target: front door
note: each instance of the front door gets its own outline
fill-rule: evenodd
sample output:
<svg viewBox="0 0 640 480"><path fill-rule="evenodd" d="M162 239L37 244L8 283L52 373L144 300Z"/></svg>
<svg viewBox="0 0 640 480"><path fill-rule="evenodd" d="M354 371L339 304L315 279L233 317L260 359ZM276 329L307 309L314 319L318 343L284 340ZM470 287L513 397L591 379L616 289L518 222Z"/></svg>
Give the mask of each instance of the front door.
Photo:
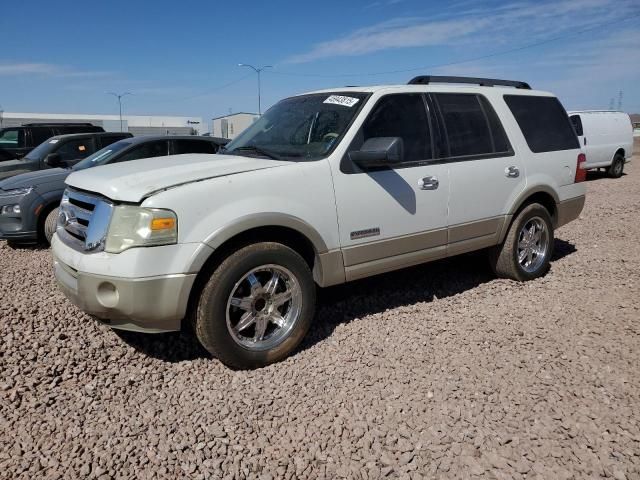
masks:
<svg viewBox="0 0 640 480"><path fill-rule="evenodd" d="M367 139L382 137L401 137L404 147L404 159L395 168L381 168L364 171L351 161L347 152L340 163L332 163L341 244L347 277L350 280L442 257L446 251L447 204L449 192L449 176L447 164L432 164L433 152L428 110L423 94L391 94L380 97L349 147L349 151L358 150Z"/></svg>

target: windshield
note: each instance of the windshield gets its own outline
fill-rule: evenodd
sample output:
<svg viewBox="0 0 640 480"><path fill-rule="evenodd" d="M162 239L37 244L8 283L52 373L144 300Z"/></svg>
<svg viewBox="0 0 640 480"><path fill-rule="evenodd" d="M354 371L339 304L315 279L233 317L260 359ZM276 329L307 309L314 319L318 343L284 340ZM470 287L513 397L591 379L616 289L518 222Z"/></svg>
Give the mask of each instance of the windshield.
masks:
<svg viewBox="0 0 640 480"><path fill-rule="evenodd" d="M30 160L34 160L38 161L42 159L56 147L56 145L59 141L59 139L54 138L46 141L42 143L38 146L29 152L23 159Z"/></svg>
<svg viewBox="0 0 640 480"><path fill-rule="evenodd" d="M224 148L220 153L229 154L250 155L254 154L277 159L298 161L313 160L325 157L335 148L364 103L368 94L349 92L344 94L336 93L313 94L289 98L281 101L271 108L258 120Z"/></svg>
<svg viewBox="0 0 640 480"><path fill-rule="evenodd" d="M0 130L0 147L17 147L19 142L19 133L17 129L9 129L7 130Z"/></svg>
<svg viewBox="0 0 640 480"><path fill-rule="evenodd" d="M118 153L132 145L132 142L128 141L123 141L121 140L110 145L96 152L78 163L72 167L72 170L78 170L106 164Z"/></svg>

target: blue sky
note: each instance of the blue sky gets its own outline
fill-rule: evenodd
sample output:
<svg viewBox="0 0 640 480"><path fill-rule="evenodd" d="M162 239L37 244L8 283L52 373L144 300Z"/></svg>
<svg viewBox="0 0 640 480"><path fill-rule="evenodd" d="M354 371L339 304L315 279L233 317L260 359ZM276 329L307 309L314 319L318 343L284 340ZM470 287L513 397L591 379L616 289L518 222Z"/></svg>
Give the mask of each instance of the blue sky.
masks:
<svg viewBox="0 0 640 480"><path fill-rule="evenodd" d="M117 113L117 102L105 92L133 92L125 101L125 113L195 115L208 119L230 111L257 111L256 76L249 70L236 66L240 62L275 66L263 74L263 109L287 95L318 88L405 82L416 74L456 74L525 80L537 88L556 92L567 108L608 108L610 100L623 90L623 109L640 113L640 5L636 0L478 1L464 0L449 2L398 0L333 1L313 2L274 0L262 2L163 1L133 1L85 2L32 0L4 6L0 19L0 103L6 111L78 113Z"/></svg>

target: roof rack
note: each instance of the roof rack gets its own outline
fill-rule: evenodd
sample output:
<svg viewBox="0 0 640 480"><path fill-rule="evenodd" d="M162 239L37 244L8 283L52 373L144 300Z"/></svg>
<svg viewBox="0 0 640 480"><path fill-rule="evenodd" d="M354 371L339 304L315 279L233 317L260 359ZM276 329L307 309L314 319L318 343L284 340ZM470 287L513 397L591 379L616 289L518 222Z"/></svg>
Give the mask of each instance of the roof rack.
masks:
<svg viewBox="0 0 640 480"><path fill-rule="evenodd" d="M417 76L410 80L407 84L416 85L425 85L433 83L453 83L478 84L481 86L508 86L523 89L531 89L530 85L526 82L518 81L482 78L468 77L446 76L436 76L427 75L423 76Z"/></svg>
<svg viewBox="0 0 640 480"><path fill-rule="evenodd" d="M43 121L45 122L40 122L26 123L21 126L35 127L40 126L96 126L91 123L85 122L55 122Z"/></svg>

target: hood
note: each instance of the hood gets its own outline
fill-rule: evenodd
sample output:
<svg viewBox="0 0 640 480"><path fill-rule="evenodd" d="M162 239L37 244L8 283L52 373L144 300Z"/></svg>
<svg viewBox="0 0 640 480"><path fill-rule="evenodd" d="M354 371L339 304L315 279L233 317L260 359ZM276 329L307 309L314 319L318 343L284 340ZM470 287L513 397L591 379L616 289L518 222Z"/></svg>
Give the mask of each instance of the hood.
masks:
<svg viewBox="0 0 640 480"><path fill-rule="evenodd" d="M32 162L27 161L23 160L11 160L7 161L0 162L0 179L7 178L19 174L32 171L34 170L34 166Z"/></svg>
<svg viewBox="0 0 640 480"><path fill-rule="evenodd" d="M292 165L291 162L231 155L189 154L144 159L95 167L72 173L66 180L67 185L80 189L101 194L108 198L118 201L138 202L156 192L184 184L256 170Z"/></svg>
<svg viewBox="0 0 640 480"><path fill-rule="evenodd" d="M37 186L52 182L63 182L66 177L72 172L68 169L56 168L42 170L24 173L13 176L0 181L0 189L5 190L27 187L37 187Z"/></svg>

